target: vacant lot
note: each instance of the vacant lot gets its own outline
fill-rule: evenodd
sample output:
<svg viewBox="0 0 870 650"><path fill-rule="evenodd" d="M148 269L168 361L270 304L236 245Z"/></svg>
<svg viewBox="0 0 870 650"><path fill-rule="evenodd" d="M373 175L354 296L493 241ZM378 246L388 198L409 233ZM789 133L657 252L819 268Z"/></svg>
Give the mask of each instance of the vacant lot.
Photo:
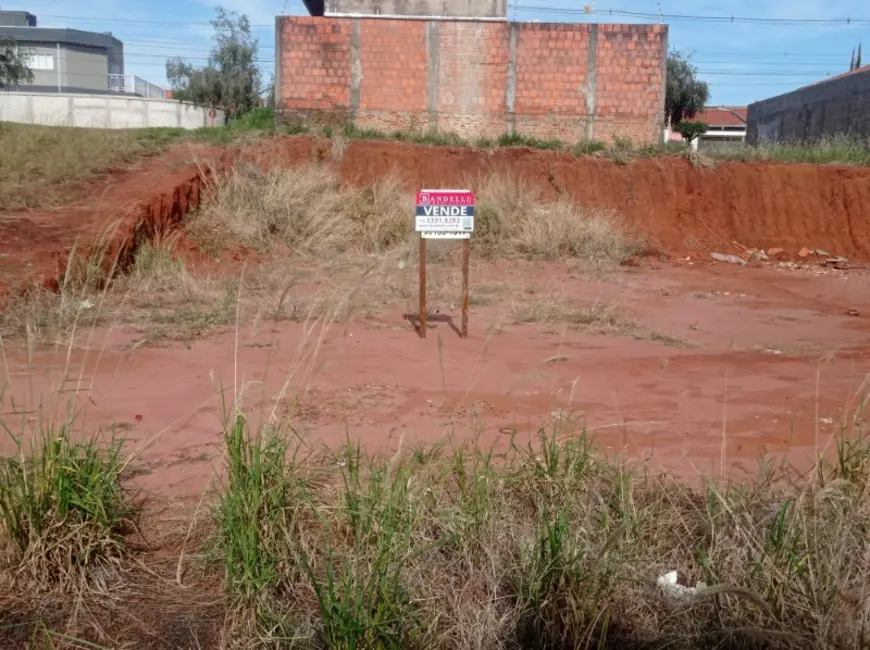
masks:
<svg viewBox="0 0 870 650"><path fill-rule="evenodd" d="M859 168L722 163L709 167L678 158L615 161L524 149L473 150L296 137L228 150L185 143L100 187L78 189L85 194L62 210L7 214L0 227L6 294L0 327L0 417L7 459L0 467L0 625L6 647L311 648L855 648L866 639L870 457L863 411L867 390L870 301L866 270L870 172ZM419 262L410 222L414 188L467 185L479 194L472 246L470 336L456 335L460 294L458 247L443 241L429 247L430 332L424 341L414 330ZM673 569L682 585L705 584L689 599L656 583ZM710 252L742 255L749 264L712 264Z"/></svg>

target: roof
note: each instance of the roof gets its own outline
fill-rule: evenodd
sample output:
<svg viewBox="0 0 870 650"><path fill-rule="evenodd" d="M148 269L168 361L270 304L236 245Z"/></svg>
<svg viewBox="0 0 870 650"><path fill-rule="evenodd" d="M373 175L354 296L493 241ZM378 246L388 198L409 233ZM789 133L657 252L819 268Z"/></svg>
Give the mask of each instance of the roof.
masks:
<svg viewBox="0 0 870 650"><path fill-rule="evenodd" d="M693 120L703 122L712 127L741 126L745 126L747 119L747 106L733 107L721 106L719 107L707 107L701 112L697 114Z"/></svg>
<svg viewBox="0 0 870 650"><path fill-rule="evenodd" d="M110 34L100 33L64 28L50 28L30 27L0 26L0 37L10 37L18 42L27 43L48 43L53 44L57 43L106 48L123 47L122 42Z"/></svg>

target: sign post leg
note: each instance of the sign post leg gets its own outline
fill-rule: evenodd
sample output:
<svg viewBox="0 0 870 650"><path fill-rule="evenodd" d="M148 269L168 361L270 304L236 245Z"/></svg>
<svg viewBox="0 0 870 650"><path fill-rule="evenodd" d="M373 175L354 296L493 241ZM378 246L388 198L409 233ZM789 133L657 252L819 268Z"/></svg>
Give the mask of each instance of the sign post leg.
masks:
<svg viewBox="0 0 870 650"><path fill-rule="evenodd" d="M420 329L419 334L421 338L426 338L427 330L427 315L426 292L426 240L421 234L419 242L419 327Z"/></svg>
<svg viewBox="0 0 870 650"><path fill-rule="evenodd" d="M462 245L462 294L461 317L461 330L462 338L467 338L468 334L468 297L470 244L470 239L464 239Z"/></svg>

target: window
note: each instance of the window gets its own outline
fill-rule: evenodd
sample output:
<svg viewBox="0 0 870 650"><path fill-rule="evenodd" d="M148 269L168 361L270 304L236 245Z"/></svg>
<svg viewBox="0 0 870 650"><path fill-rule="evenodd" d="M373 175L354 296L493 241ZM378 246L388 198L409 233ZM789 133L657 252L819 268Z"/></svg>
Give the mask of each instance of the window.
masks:
<svg viewBox="0 0 870 650"><path fill-rule="evenodd" d="M25 64L32 70L37 71L54 71L54 54L42 54L38 53L32 48L21 49L21 54Z"/></svg>

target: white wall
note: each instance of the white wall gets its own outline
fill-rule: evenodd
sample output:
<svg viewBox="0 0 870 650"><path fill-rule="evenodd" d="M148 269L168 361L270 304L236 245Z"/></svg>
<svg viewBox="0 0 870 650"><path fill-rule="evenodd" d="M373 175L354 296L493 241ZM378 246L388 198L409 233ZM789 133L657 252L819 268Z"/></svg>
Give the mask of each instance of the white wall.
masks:
<svg viewBox="0 0 870 650"><path fill-rule="evenodd" d="M0 121L53 126L69 126L117 129L151 127L177 127L193 129L211 125L208 108L170 100L111 95L63 94L15 92L1 92L0 97ZM223 111L215 110L214 126L223 125L224 117Z"/></svg>

